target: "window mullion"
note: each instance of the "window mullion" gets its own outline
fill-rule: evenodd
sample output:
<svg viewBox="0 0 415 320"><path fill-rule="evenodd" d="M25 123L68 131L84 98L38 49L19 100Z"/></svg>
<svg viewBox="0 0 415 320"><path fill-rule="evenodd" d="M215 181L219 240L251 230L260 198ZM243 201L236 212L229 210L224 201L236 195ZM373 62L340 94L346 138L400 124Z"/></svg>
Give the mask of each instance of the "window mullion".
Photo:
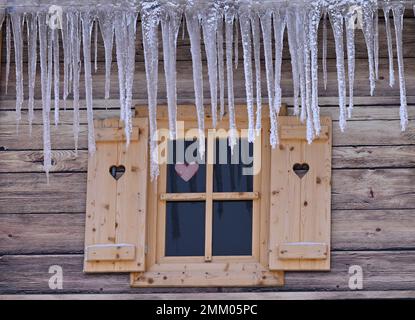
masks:
<svg viewBox="0 0 415 320"><path fill-rule="evenodd" d="M215 136L215 130L213 129L208 130L207 146L207 150L206 177L206 195L205 226L205 261L209 263L212 259L212 243L213 207L213 201L212 197L213 191L213 170L214 158Z"/></svg>

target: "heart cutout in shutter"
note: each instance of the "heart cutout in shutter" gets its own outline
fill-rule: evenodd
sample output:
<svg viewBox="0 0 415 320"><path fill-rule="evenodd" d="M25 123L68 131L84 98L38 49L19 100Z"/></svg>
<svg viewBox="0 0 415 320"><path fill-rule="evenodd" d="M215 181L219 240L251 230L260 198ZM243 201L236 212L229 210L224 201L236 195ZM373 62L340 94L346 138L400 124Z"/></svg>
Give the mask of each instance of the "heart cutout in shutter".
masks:
<svg viewBox="0 0 415 320"><path fill-rule="evenodd" d="M123 165L117 166L114 165L110 167L109 172L112 177L116 180L120 179L123 175L125 172L125 167Z"/></svg>
<svg viewBox="0 0 415 320"><path fill-rule="evenodd" d="M295 165L294 163L293 169L295 173L300 179L304 177L307 173L309 170L309 165L306 163L301 163L303 164L297 163Z"/></svg>

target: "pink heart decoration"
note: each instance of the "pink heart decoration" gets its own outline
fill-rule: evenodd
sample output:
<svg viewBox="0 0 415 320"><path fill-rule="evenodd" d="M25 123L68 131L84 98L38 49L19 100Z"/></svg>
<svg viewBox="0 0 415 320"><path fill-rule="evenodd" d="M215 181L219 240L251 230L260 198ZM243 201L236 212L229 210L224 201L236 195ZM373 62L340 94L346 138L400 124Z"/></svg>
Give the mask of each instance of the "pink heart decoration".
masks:
<svg viewBox="0 0 415 320"><path fill-rule="evenodd" d="M175 164L175 170L180 177L186 182L188 182L197 172L199 168L199 164L198 163L194 163L186 164L178 163L180 164Z"/></svg>

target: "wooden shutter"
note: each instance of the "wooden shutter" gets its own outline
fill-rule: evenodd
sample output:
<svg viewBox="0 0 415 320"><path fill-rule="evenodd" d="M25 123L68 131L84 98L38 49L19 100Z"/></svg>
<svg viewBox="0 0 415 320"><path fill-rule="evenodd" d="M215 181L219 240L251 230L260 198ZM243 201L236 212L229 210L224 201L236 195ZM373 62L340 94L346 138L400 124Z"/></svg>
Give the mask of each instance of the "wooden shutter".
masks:
<svg viewBox="0 0 415 320"><path fill-rule="evenodd" d="M270 255L269 264L271 270L330 270L331 187L331 146L332 140L331 119L327 117L321 118L321 135L310 145L306 140L306 127L295 117L280 117L280 146L271 151L271 184L270 189L271 195L270 218Z"/></svg>
<svg viewBox="0 0 415 320"><path fill-rule="evenodd" d="M147 184L148 168L147 164L148 136L148 128L147 119L136 117L133 121L133 127L130 145L126 147L124 129L118 119L99 120L95 122L96 152L90 156L88 164L87 201L86 218L85 247L84 272L120 272L143 271L145 267L145 239ZM118 167L125 166L125 173L117 180L112 176L110 168L114 166Z"/></svg>

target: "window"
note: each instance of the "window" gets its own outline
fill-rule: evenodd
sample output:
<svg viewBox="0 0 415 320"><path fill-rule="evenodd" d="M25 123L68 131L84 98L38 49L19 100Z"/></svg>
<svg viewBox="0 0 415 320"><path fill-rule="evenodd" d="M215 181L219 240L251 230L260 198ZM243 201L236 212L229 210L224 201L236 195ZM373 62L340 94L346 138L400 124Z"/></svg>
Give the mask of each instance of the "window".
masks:
<svg viewBox="0 0 415 320"><path fill-rule="evenodd" d="M237 142L232 151L228 144L228 120L226 115L213 130L207 113L205 139L200 144L193 129L197 127L195 108L191 106L178 107L178 138L172 141L162 131L168 127L167 109L158 107L159 148L160 170L160 176L154 181L149 180L148 164L148 124L146 108L138 108L133 128L133 138L130 146L126 148L123 125L118 119L96 121L97 153L89 157L84 272L130 272L132 287L275 286L283 284L284 270L330 270L331 119L323 117L320 136L310 146L305 139L305 126L295 117L279 117L280 145L272 150L269 141L269 120L264 109L262 128L254 143L247 143L247 109L241 106L237 113ZM206 149L202 158L198 149L203 143Z"/></svg>

